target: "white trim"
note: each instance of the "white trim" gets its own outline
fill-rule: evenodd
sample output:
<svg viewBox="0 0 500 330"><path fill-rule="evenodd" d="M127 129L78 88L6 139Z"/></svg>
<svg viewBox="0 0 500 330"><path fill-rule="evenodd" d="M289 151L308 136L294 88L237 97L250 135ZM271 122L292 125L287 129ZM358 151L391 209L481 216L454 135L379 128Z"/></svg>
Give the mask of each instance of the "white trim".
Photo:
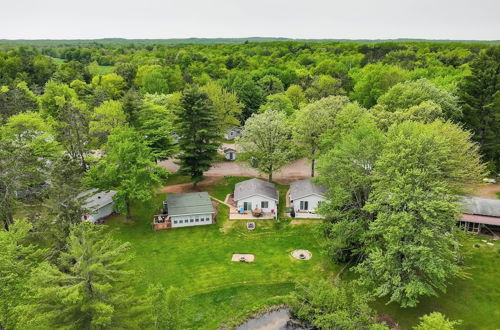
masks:
<svg viewBox="0 0 500 330"><path fill-rule="evenodd" d="M198 215L210 213L210 214L214 214L216 212L214 211L210 211L212 212L208 212L194 213L178 214L173 214L169 213L170 216L177 216L194 215Z"/></svg>
<svg viewBox="0 0 500 330"><path fill-rule="evenodd" d="M323 195L322 195L315 193L311 193L309 194L300 196L293 198L291 194L290 195L290 200L292 200L304 198L310 196L314 196L312 195L317 196L325 199L327 198Z"/></svg>
<svg viewBox="0 0 500 330"><path fill-rule="evenodd" d="M245 199L255 196L258 196L262 198L265 198L276 201L276 202L280 200L278 199L276 199L272 197L267 196L260 194L251 194L253 195L249 195L244 197L240 199L234 199L235 201L239 201Z"/></svg>

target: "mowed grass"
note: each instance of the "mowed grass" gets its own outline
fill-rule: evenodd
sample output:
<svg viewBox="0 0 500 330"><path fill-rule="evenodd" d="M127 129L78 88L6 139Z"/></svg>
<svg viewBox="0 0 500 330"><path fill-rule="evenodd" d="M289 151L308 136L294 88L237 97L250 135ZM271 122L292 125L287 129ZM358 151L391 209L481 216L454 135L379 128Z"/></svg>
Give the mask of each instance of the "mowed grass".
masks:
<svg viewBox="0 0 500 330"><path fill-rule="evenodd" d="M108 222L109 227L115 229L116 238L131 243L136 256L132 266L140 272L139 292L144 292L150 284L156 283L181 288L187 298L184 318L187 322L182 328L193 329L216 329L222 324L234 325L264 306L284 303L297 281L306 280L312 281L320 277L330 277L338 272L341 267L332 263L320 254L316 225L311 223L299 225L282 224L272 220L256 220L257 229L251 232L246 229L246 221L228 221L228 207L219 204L218 224L212 225L153 232L151 228L152 216L160 210L164 194L159 194L151 202L135 204L133 209L134 223L125 224L121 215ZM378 312L388 314L404 329L410 329L417 324L420 316L435 311L441 312L451 319L464 321L459 329L500 329L500 242L494 242L494 246L489 246L478 237L472 236L464 243L464 248L468 253L466 265L469 278L455 280L449 284L447 292L437 297L424 298L416 308L401 309L395 304L386 305L386 300L379 300L373 305ZM226 177L205 188L209 193L218 199L222 199L233 190L236 183L249 178ZM313 258L307 262L292 259L289 252L298 248L304 248L313 252ZM232 253L250 253L255 255L255 263L234 263L230 261ZM280 195L281 211L288 186L277 185ZM169 184L186 182L189 178L171 176ZM477 243L481 244L479 248L472 247ZM345 277L350 278L349 272Z"/></svg>
<svg viewBox="0 0 500 330"><path fill-rule="evenodd" d="M500 242L496 241L492 247L483 242L484 237L479 237L472 234L464 243L464 250L467 251L466 266L465 270L468 274L469 278L453 280L448 286L447 292L436 297L423 298L417 307L404 309L400 308L395 304L386 305L386 301L380 300L374 306L379 312L388 314L405 329L410 329L417 323L420 316L435 311L441 312L451 319L456 320L462 320L462 325L457 329L500 329ZM473 247L475 243L480 244L479 248Z"/></svg>
<svg viewBox="0 0 500 330"><path fill-rule="evenodd" d="M142 279L138 288L139 292L144 292L150 284L161 283L166 287L172 286L180 288L188 298L185 310L186 328L199 329L215 329L223 323L234 322L250 315L251 312L265 305L283 302L285 296L292 291L295 283L302 280L312 280L317 277L326 277L335 273L339 267L331 264L320 254L315 225L288 225L277 227L274 220L256 220L256 230L250 232L246 228L246 221L232 221L228 227L228 208L220 204L217 224L155 232L151 229L152 218L160 209L164 194L159 194L152 201L145 203L135 203L133 211L134 223L125 224L121 215L108 221L108 226L114 230L117 238L131 243L136 257L133 262L133 267L139 271ZM314 257L309 261L294 260L289 253L298 248L311 250ZM232 253L250 253L255 255L255 263L231 262ZM227 178L230 182L218 182L217 192L220 187L234 186L236 179Z"/></svg>

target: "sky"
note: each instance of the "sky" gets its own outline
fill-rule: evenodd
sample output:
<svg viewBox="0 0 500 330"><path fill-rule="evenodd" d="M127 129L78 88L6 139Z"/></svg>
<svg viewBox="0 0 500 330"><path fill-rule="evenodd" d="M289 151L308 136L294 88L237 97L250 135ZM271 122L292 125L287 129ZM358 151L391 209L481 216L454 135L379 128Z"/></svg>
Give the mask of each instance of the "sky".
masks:
<svg viewBox="0 0 500 330"><path fill-rule="evenodd" d="M352 39L378 39L409 38L479 40L500 40L500 0L288 0L102 0L0 0L0 39L75 39L120 38L139 39L241 37L268 37Z"/></svg>

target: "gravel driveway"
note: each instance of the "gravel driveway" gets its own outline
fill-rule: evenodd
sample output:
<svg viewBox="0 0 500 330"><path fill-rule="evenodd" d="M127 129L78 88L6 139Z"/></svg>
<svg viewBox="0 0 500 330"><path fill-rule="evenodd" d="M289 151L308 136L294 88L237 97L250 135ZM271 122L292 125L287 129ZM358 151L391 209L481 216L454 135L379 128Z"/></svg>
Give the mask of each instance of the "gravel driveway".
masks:
<svg viewBox="0 0 500 330"><path fill-rule="evenodd" d="M259 174L254 168L248 167L246 163L236 162L221 162L213 164L212 168L203 174L207 177L238 176L259 177L267 179L267 176ZM307 160L308 159L303 158L294 161L289 164L279 172L273 174L273 180L282 184L287 184L298 179L310 177L310 165ZM179 167L178 165L174 163L174 158L157 163L161 166L174 173L178 171Z"/></svg>

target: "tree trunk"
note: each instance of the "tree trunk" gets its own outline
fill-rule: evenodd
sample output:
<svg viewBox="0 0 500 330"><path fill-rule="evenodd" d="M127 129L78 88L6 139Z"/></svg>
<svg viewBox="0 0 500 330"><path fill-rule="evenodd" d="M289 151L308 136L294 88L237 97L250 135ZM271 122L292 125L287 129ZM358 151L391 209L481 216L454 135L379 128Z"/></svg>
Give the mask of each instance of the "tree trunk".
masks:
<svg viewBox="0 0 500 330"><path fill-rule="evenodd" d="M314 177L315 173L315 160L316 146L313 146L311 153L311 177Z"/></svg>
<svg viewBox="0 0 500 330"><path fill-rule="evenodd" d="M126 219L127 221L131 221L132 219L130 206L130 202L128 199L126 202Z"/></svg>
<svg viewBox="0 0 500 330"><path fill-rule="evenodd" d="M273 169L272 164L269 168L268 181L271 182L272 182L273 174Z"/></svg>

